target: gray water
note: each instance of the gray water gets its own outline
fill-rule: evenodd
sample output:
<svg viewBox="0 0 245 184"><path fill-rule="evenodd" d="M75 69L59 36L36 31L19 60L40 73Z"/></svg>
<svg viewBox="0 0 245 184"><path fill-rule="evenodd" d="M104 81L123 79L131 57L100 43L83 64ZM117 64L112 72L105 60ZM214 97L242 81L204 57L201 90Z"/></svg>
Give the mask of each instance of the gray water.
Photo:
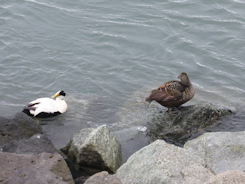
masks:
<svg viewBox="0 0 245 184"><path fill-rule="evenodd" d="M156 0L152 1L140 0L111 1L107 0L80 0L76 1L62 0L0 0L0 105L0 115L5 116L12 116L17 112L21 111L24 105L35 98L49 96L62 88L67 94L68 112L52 120L42 122L44 129L48 134L55 145L59 148L65 145L73 134L86 127L96 127L105 123L114 131L122 143L126 155L148 143L144 138L145 126L156 104L146 109L144 100L151 90L165 81L174 79L183 71L188 73L196 89L196 97L188 104L210 102L228 107L237 111L243 108L245 97L245 54L245 1L241 0L212 1L200 0ZM244 124L238 123L241 128L245 128Z"/></svg>

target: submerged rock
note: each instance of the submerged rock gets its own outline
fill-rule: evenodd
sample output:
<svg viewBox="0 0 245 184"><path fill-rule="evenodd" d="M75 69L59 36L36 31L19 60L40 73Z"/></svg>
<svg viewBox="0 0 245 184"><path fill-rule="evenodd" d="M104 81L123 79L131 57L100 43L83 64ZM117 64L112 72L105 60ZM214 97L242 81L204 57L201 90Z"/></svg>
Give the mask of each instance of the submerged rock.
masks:
<svg viewBox="0 0 245 184"><path fill-rule="evenodd" d="M1 117L0 118L0 147L2 147L7 144L8 144L13 141L29 138L35 134L39 134L42 133L42 130L40 126L37 122L23 113L17 113L15 117L13 119L9 119Z"/></svg>
<svg viewBox="0 0 245 184"><path fill-rule="evenodd" d="M204 184L244 184L245 182L245 173L240 171L235 171L231 170L233 171L228 171L217 175L212 177L209 181Z"/></svg>
<svg viewBox="0 0 245 184"><path fill-rule="evenodd" d="M210 104L201 104L199 105L184 106L175 111L170 113L166 112L161 112L155 115L151 122L148 123L147 134L153 141L157 139L163 139L168 142L177 145L181 146L189 139L195 137L201 133L205 132L205 128L215 123L223 117L232 114L232 111L228 109L222 107L218 107Z"/></svg>
<svg viewBox="0 0 245 184"><path fill-rule="evenodd" d="M0 182L11 184L21 184L25 183L36 184L48 184L46 183L53 184L74 184L71 174L63 158L57 153L53 154L49 153L33 154L18 154L12 153L0 152Z"/></svg>
<svg viewBox="0 0 245 184"><path fill-rule="evenodd" d="M84 184L122 184L119 178L115 175L109 175L108 172L104 171L102 172L96 173L96 174L88 178Z"/></svg>
<svg viewBox="0 0 245 184"><path fill-rule="evenodd" d="M232 170L236 170L245 171L245 131L241 132L220 132L206 133L199 137L195 139L189 141L183 146L187 149L193 151L205 160L205 164L210 168L217 174L225 171Z"/></svg>
<svg viewBox="0 0 245 184"><path fill-rule="evenodd" d="M36 134L31 137L26 139L16 140L14 140L2 147L2 151L4 152L19 153L40 153L44 152L49 153L53 153L57 152L56 148L54 146L47 136L43 134Z"/></svg>
<svg viewBox="0 0 245 184"><path fill-rule="evenodd" d="M161 183L174 184L178 183L185 184L202 184L214 175L212 173L205 165L204 160L195 155L192 151L188 150L169 144L162 140L158 140L141 149L132 155L125 164L122 165L117 171L116 175L121 179L122 183L127 184L157 184Z"/></svg>
<svg viewBox="0 0 245 184"><path fill-rule="evenodd" d="M109 172L115 172L121 164L121 147L115 136L111 133L106 125L103 125L99 127L94 129L90 128L82 129L78 134L74 135L72 139L68 145L61 150L67 155L67 160L70 166L73 166L72 171L74 173L78 171L81 171L83 175L91 175L97 172L105 170Z"/></svg>

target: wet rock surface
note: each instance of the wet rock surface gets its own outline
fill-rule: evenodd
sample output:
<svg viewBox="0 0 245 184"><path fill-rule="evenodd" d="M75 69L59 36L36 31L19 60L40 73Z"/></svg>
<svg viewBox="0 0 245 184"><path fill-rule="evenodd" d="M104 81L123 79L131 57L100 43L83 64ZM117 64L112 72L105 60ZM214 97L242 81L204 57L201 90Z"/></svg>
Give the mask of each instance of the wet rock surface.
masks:
<svg viewBox="0 0 245 184"><path fill-rule="evenodd" d="M48 139L46 135L42 134L36 134L31 137L27 139L22 139L18 141L15 140L8 144L4 146L3 146L2 150L3 152L20 153L40 153L44 152L49 153L53 153L57 152L56 148L53 146L52 142Z"/></svg>
<svg viewBox="0 0 245 184"><path fill-rule="evenodd" d="M42 130L40 126L37 122L23 113L17 113L14 118L11 119L0 117L0 147L2 147L12 142L12 141L16 141L29 138L35 134L42 134Z"/></svg>
<svg viewBox="0 0 245 184"><path fill-rule="evenodd" d="M29 117L23 113L17 113L14 118L4 118L0 117L0 146L1 150L0 155L0 182L8 184L17 184L30 183L47 184L45 183L55 184L59 183L64 184L74 184L72 176L62 156L58 154L56 149L52 143L42 131L40 126L37 121Z"/></svg>
<svg viewBox="0 0 245 184"><path fill-rule="evenodd" d="M86 129L82 129L78 134L75 134L69 144L64 148L62 150L67 157L67 161L70 167L75 178L82 175L91 175L100 171L105 170L112 173L116 171L121 164L121 147L115 136L111 133L106 125L103 125L94 129L90 128Z"/></svg>
<svg viewBox="0 0 245 184"><path fill-rule="evenodd" d="M0 182L8 184L21 184L26 183L35 184L33 183L40 184L48 184L46 183L53 184L74 184L72 176L64 160L60 155L56 153L54 154L50 153L32 154L18 154L12 153L0 152Z"/></svg>
<svg viewBox="0 0 245 184"><path fill-rule="evenodd" d="M232 114L231 110L226 108L217 106L210 104L200 104L198 105L184 106L180 108L169 113L167 112L159 112L154 115L152 119L147 126L147 134L151 139L153 141L157 139L163 139L168 142L179 146L183 146L183 145L188 139L192 139L205 132L207 127L211 126L226 116Z"/></svg>
<svg viewBox="0 0 245 184"><path fill-rule="evenodd" d="M57 152L56 148L54 147L52 143L42 131L41 127L38 123L38 121L34 120L23 113L18 113L14 118L10 119L0 117L0 147L1 151L5 152L20 153L43 153L41 152L53 153Z"/></svg>
<svg viewBox="0 0 245 184"><path fill-rule="evenodd" d="M193 153L193 151L187 150L167 143L163 140L158 140L141 149L132 155L125 164L124 164L118 169L116 174L124 184L156 184L163 183L174 184L178 183L187 184L202 184L211 177L214 176L210 169L206 167L204 160Z"/></svg>
<svg viewBox="0 0 245 184"><path fill-rule="evenodd" d="M214 173L217 174L230 170L236 170L245 171L245 135L245 131L240 132L218 132L206 133L199 137L195 139L188 141L183 147L187 149L197 153L199 156L205 160L205 164L210 168L211 168Z"/></svg>

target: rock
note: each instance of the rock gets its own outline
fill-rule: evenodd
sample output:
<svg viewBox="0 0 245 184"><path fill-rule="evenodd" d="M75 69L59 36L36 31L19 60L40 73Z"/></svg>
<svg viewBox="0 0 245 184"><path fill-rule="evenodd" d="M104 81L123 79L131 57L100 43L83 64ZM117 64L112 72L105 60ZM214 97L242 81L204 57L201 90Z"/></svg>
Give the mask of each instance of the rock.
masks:
<svg viewBox="0 0 245 184"><path fill-rule="evenodd" d="M127 184L157 184L161 183L174 184L178 183L185 184L202 184L206 181L213 176L212 172L207 168L205 166L204 160L195 155L192 151L188 150L169 144L162 140L158 140L141 149L135 153L128 159L126 163L121 166L117 171L116 175L121 179L122 183Z"/></svg>
<svg viewBox="0 0 245 184"><path fill-rule="evenodd" d="M104 171L102 172L100 172L94 175L87 179L85 183L83 184L122 184L119 178L115 175L109 175L108 172Z"/></svg>
<svg viewBox="0 0 245 184"><path fill-rule="evenodd" d="M34 120L25 114L23 113L17 113L15 117L13 119L9 119L0 117L0 150L4 152L21 153L40 153L44 152L51 153L57 152L57 151L50 140L48 139L46 135L44 135L40 126L36 120Z"/></svg>
<svg viewBox="0 0 245 184"><path fill-rule="evenodd" d="M0 152L0 182L11 184L24 184L22 183L31 184L48 184L46 183L53 184L72 184L74 183L70 172L63 158L57 153L53 154L49 153L33 154L18 154L12 153Z"/></svg>
<svg viewBox="0 0 245 184"><path fill-rule="evenodd" d="M241 132L220 132L206 133L201 136L188 142L183 146L187 149L193 151L205 160L205 164L210 168L217 174L229 170L236 170L245 171L245 140L244 142L245 136L245 131Z"/></svg>
<svg viewBox="0 0 245 184"><path fill-rule="evenodd" d="M36 134L31 137L26 139L17 140L19 141L14 140L4 146L3 146L2 150L3 152L20 153L40 153L44 152L49 153L54 153L58 151L56 149L50 140L48 139L46 135L42 134Z"/></svg>
<svg viewBox="0 0 245 184"><path fill-rule="evenodd" d="M209 181L204 184L244 184L245 182L245 173L240 171L229 171L222 173L212 177Z"/></svg>
<svg viewBox="0 0 245 184"><path fill-rule="evenodd" d="M166 112L162 112L158 113L153 117L152 121L148 123L147 134L153 141L157 139L163 139L168 142L179 146L183 146L183 145L187 140L205 132L205 128L215 123L223 117L232 114L232 111L228 109L222 107L218 107L210 104L199 104L201 105L182 106L177 110L171 113Z"/></svg>
<svg viewBox="0 0 245 184"><path fill-rule="evenodd" d="M103 125L95 129L90 128L86 129L82 129L78 134L74 135L70 143L64 148L62 150L67 156L67 160L70 166L73 165L74 167L72 170L73 173L78 170L83 171L83 176L86 172L88 176L97 172L105 170L111 172L115 172L121 163L121 147L115 136L111 133L106 125Z"/></svg>
<svg viewBox="0 0 245 184"><path fill-rule="evenodd" d="M42 132L42 130L40 126L37 122L23 113L17 113L15 117L13 119L9 119L1 117L0 118L0 148L1 148L7 144L11 143L10 142L31 137L32 136L35 134L41 134Z"/></svg>

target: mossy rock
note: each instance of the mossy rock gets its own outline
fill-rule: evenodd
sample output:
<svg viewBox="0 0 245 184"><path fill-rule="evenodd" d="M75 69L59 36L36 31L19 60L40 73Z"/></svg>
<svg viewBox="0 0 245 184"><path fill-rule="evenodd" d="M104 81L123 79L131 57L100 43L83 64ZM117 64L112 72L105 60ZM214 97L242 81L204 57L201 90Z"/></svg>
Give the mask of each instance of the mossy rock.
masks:
<svg viewBox="0 0 245 184"><path fill-rule="evenodd" d="M189 139L193 138L205 132L205 128L210 126L216 123L224 117L233 114L231 110L223 107L219 107L211 104L200 104L198 105L184 106L170 112L159 112L154 115L152 119L148 124L147 134L151 139L153 141L157 139L163 139L168 142L176 145L181 146Z"/></svg>

